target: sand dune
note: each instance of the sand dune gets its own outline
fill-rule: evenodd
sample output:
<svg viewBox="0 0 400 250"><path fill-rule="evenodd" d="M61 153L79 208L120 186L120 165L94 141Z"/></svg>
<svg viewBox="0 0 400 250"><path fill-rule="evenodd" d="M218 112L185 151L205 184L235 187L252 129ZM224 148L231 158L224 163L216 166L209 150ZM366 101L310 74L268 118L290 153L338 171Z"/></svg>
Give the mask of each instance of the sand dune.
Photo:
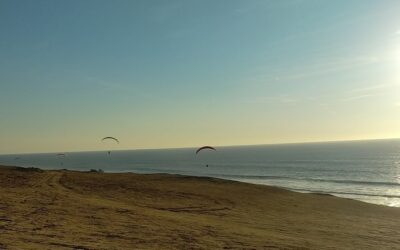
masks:
<svg viewBox="0 0 400 250"><path fill-rule="evenodd" d="M156 174L150 175L128 174L107 174L66 171L44 171L7 167L0 167L0 249L218 249L400 249L400 209L374 205L326 195L296 193L277 188L215 179Z"/></svg>

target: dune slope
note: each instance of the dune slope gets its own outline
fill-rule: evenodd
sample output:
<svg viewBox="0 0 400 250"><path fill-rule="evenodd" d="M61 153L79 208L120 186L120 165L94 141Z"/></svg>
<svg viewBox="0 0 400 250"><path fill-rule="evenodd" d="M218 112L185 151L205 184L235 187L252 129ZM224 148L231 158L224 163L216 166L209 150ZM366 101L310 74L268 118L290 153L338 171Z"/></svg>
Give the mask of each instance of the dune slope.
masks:
<svg viewBox="0 0 400 250"><path fill-rule="evenodd" d="M89 173L69 171L45 171L8 167L0 167L0 249L200 249L380 249L395 249L400 247L400 209L368 204L361 202L324 195L296 193L277 188L215 179L156 174L150 175L129 174Z"/></svg>

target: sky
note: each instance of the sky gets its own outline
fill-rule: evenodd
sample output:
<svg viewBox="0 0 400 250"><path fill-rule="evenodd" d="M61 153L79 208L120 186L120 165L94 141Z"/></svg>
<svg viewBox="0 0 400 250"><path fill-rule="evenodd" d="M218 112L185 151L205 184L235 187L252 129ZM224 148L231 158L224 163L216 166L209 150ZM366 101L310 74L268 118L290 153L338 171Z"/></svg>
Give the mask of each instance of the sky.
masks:
<svg viewBox="0 0 400 250"><path fill-rule="evenodd" d="M389 138L400 138L400 1L394 0L307 0L212 0L74 1L68 0L28 1L0 0L0 154L32 152L57 152L126 149L238 145ZM107 135L119 138L120 145L105 145L99 140Z"/></svg>

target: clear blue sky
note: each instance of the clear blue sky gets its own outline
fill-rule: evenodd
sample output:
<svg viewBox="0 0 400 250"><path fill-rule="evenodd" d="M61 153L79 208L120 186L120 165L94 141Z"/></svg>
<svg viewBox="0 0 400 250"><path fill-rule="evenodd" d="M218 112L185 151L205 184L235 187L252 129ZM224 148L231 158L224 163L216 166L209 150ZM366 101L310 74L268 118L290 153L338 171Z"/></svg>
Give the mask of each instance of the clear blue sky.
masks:
<svg viewBox="0 0 400 250"><path fill-rule="evenodd" d="M0 8L0 153L96 150L105 148L100 142L102 136L116 136L122 143L116 148L151 148L195 146L204 144L221 145L254 144L400 137L400 1L353 0L333 1L314 0L262 1L251 0L113 1L1 1Z"/></svg>

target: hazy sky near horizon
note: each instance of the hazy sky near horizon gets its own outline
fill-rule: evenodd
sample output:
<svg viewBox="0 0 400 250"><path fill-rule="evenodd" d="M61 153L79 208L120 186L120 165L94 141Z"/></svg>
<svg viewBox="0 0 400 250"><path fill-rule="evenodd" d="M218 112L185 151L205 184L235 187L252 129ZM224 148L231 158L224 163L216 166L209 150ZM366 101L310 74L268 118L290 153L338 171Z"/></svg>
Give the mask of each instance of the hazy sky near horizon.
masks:
<svg viewBox="0 0 400 250"><path fill-rule="evenodd" d="M111 149L182 147L204 145L233 145L400 137L400 1L348 0L329 1L313 0L262 1L257 0L103 1L11 1L1 0L0 8L0 153L108 150L99 140L104 136L114 136L120 138L121 144Z"/></svg>

